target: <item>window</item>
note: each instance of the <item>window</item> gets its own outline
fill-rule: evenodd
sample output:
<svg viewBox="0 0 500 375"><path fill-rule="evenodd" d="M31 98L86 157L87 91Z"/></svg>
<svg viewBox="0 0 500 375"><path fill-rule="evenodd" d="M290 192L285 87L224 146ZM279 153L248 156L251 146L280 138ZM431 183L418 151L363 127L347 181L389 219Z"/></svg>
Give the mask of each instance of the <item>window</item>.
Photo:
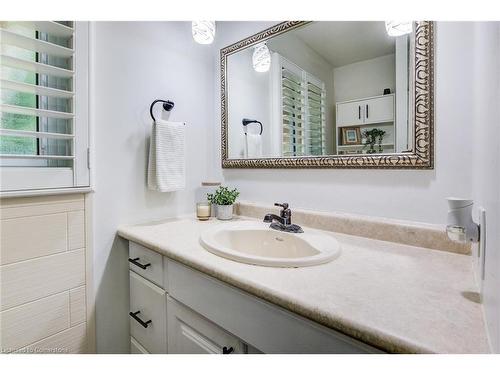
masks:
<svg viewBox="0 0 500 375"><path fill-rule="evenodd" d="M1 44L0 148L1 192L23 190L82 187L89 186L89 174L87 157L88 149L88 22L62 22L39 21L35 22L0 22Z"/></svg>
<svg viewBox="0 0 500 375"><path fill-rule="evenodd" d="M275 52L272 59L279 61L278 74L279 83L278 87L280 112L282 128L281 135L281 156L299 156L324 155L326 146L325 133L325 103L326 99L325 84L320 80L301 68L287 60Z"/></svg>

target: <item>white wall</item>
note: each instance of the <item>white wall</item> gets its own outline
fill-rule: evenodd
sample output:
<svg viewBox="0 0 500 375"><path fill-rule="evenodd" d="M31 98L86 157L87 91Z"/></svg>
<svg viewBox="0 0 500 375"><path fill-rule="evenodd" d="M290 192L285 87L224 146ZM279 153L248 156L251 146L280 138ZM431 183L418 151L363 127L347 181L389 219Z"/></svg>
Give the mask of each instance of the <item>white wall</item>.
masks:
<svg viewBox="0 0 500 375"><path fill-rule="evenodd" d="M96 22L95 27L94 43L93 112L95 148L95 190L93 206L94 224L94 265L96 296L97 349L99 353L112 353L127 352L129 348L128 287L128 270L126 241L117 238L116 232L118 225L143 222L194 211L195 193L202 179L207 176L207 156L212 150L211 145L214 111L214 65L212 47L196 44L191 37L190 22ZM149 108L152 101L157 98L174 100L175 104L170 119L187 121L186 146L187 159L186 164L187 184L185 191L173 193L160 193L147 190L146 183L147 147L151 123Z"/></svg>
<svg viewBox="0 0 500 375"><path fill-rule="evenodd" d="M374 96L382 95L385 88L390 88L394 93L396 80L395 71L395 53L338 67L333 69L335 102L358 99Z"/></svg>
<svg viewBox="0 0 500 375"><path fill-rule="evenodd" d="M474 36L474 49L471 54L474 58L474 119L473 123L474 131L472 154L474 163L473 174L473 197L475 201L476 207L482 206L487 210L486 225L486 270L483 285L483 297L485 310L491 342L495 352L500 353L500 208L500 147L498 143L498 132L500 128L500 111L499 107L500 99L500 23L482 22L471 28L471 32Z"/></svg>
<svg viewBox="0 0 500 375"><path fill-rule="evenodd" d="M433 223L444 223L446 219L446 196L455 195L470 196L472 191L471 175L472 163L469 152L472 133L472 114L470 110L472 79L463 73L472 70L472 56L463 53L463 46L472 41L467 23L439 23L437 25L435 98L436 110L436 168L430 171L376 170L282 170L220 169L220 160L214 160L213 165L225 179L226 184L239 187L242 199L265 202L288 201L291 206L329 211L339 211ZM270 23L226 23L219 29L219 42L221 47L268 27ZM220 128L216 126L214 155L219 155L220 141ZM220 124L220 111L216 109L216 123ZM216 93L219 78L217 72ZM218 97L215 108L219 108Z"/></svg>
<svg viewBox="0 0 500 375"><path fill-rule="evenodd" d="M395 67L395 90L396 94L395 103L395 113L396 117L395 121L396 145L396 152L401 152L409 149L409 127L409 122L408 117L410 112L408 102L409 89L408 85L409 79L408 48L409 50L409 35L403 35L396 38Z"/></svg>
<svg viewBox="0 0 500 375"><path fill-rule="evenodd" d="M227 82L227 88L229 93L228 100L231 104L228 108L228 137L229 145L228 154L230 158L241 158L245 157L245 141L244 128L242 125L242 118L254 119L263 122L263 132L262 136L263 146L263 156L271 156L271 120L270 77L271 71L265 72L256 72L253 68L252 62L253 48L249 48L228 57L227 68L229 75ZM258 133L260 130L259 124L249 124L247 127L247 133Z"/></svg>

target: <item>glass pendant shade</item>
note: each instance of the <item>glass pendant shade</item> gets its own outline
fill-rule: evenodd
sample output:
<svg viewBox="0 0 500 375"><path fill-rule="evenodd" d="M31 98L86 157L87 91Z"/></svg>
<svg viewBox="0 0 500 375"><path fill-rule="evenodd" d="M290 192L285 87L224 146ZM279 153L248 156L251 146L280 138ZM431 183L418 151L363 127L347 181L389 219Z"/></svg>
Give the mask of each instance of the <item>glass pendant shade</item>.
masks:
<svg viewBox="0 0 500 375"><path fill-rule="evenodd" d="M193 38L197 43L202 44L210 44L214 41L215 35L215 21L192 21L192 34Z"/></svg>
<svg viewBox="0 0 500 375"><path fill-rule="evenodd" d="M257 72L266 72L269 70L271 63L271 57L269 49L265 43L261 43L254 47L254 51L252 57L253 68Z"/></svg>
<svg viewBox="0 0 500 375"><path fill-rule="evenodd" d="M385 22L386 30L389 36L399 36L411 33L413 29L413 24L410 20L410 22L406 21L387 21Z"/></svg>

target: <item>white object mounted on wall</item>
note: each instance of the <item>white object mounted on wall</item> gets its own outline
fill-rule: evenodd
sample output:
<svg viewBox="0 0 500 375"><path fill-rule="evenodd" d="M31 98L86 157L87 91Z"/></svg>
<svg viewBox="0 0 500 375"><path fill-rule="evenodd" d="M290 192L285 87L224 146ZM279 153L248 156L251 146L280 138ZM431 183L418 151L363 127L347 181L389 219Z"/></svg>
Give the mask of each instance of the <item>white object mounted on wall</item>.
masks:
<svg viewBox="0 0 500 375"><path fill-rule="evenodd" d="M449 207L446 231L449 238L453 241L462 243L466 243L467 241L474 242L479 242L479 225L474 222L472 218L472 213L473 201L474 200L450 197L447 199Z"/></svg>
<svg viewBox="0 0 500 375"><path fill-rule="evenodd" d="M192 34L193 38L197 43L202 44L209 44L213 43L215 36L216 28L215 21L192 21Z"/></svg>
<svg viewBox="0 0 500 375"><path fill-rule="evenodd" d="M485 277L486 247L486 210L482 207L478 207L477 212L477 216L479 223L474 222L472 214L473 200L450 197L447 199L449 206L448 216L446 230L448 237L453 241L461 243L466 243L468 242L477 243L477 250L475 253L477 257L478 271L478 281L480 285L481 295L483 294L483 281Z"/></svg>

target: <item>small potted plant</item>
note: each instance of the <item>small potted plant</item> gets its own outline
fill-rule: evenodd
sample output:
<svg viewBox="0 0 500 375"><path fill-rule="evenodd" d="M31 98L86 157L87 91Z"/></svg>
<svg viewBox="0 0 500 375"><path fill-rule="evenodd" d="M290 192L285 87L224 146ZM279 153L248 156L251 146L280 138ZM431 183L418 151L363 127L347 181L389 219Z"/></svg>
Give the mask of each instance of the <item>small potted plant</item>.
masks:
<svg viewBox="0 0 500 375"><path fill-rule="evenodd" d="M222 220L231 220L233 215L233 205L239 195L237 188L230 190L228 187L220 186L213 194L209 193L207 195L207 199L211 204L216 206L216 215L217 219Z"/></svg>
<svg viewBox="0 0 500 375"><path fill-rule="evenodd" d="M365 147L369 146L370 147L367 151L368 154L372 154L377 152L375 149L375 143L376 145L378 139L378 145L379 153L382 153L383 151L382 145L382 141L386 133L384 130L374 128L370 130L364 130L363 133L363 138L365 139L363 143Z"/></svg>

